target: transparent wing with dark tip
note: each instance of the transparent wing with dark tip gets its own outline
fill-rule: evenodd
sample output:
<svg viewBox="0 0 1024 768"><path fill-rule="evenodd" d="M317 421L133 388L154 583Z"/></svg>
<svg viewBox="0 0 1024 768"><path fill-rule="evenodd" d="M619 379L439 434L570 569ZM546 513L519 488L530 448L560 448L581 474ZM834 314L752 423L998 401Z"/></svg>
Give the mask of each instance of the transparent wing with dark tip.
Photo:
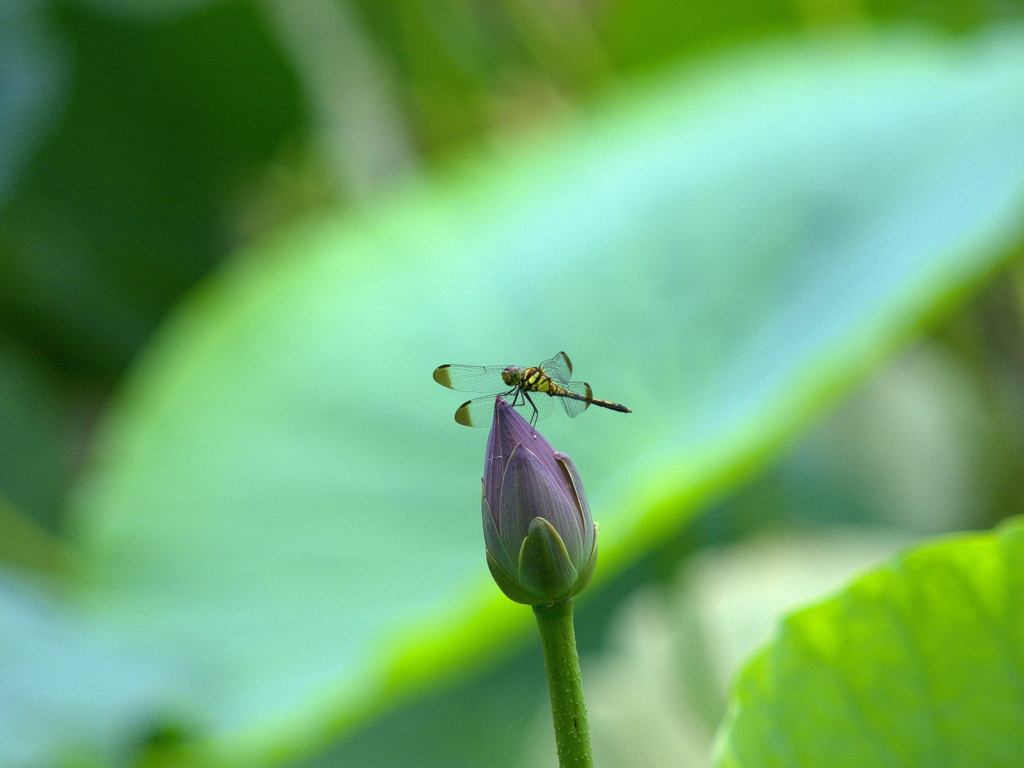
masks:
<svg viewBox="0 0 1024 768"><path fill-rule="evenodd" d="M572 363L567 355L564 351L559 353L554 357L541 363L538 367L542 370L555 381L563 385L569 383L572 373Z"/></svg>
<svg viewBox="0 0 1024 768"><path fill-rule="evenodd" d="M592 402L593 398L592 390L589 384L585 382L578 381L574 382L560 382L563 387L583 399L572 398L564 396L556 396L566 413L570 418L574 418L588 408Z"/></svg>
<svg viewBox="0 0 1024 768"><path fill-rule="evenodd" d="M463 425L473 427L490 427L493 417L496 395L489 395L468 401L460 406L455 413L456 422ZM549 415L552 409L551 397L534 393L528 401L521 392L517 398L506 398L510 405L515 409L526 419L531 422Z"/></svg>
<svg viewBox="0 0 1024 768"><path fill-rule="evenodd" d="M435 369L433 376L434 380L443 386L459 391L473 392L496 393L504 392L510 389L503 381L502 373L507 366L478 366L456 365L442 365Z"/></svg>

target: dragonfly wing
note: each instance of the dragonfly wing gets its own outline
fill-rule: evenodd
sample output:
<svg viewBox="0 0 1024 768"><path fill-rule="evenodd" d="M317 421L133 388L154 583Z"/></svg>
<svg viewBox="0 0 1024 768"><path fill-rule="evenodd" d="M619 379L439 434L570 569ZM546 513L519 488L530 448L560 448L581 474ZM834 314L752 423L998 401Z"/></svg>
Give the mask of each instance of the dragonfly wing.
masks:
<svg viewBox="0 0 1024 768"><path fill-rule="evenodd" d="M491 425L494 411L496 395L490 395L468 401L460 406L455 413L455 421L460 424L471 427L487 427Z"/></svg>
<svg viewBox="0 0 1024 768"><path fill-rule="evenodd" d="M577 381L575 382L565 382L563 385L566 389L584 399L578 399L566 397L558 397L563 408L569 417L573 418L581 413L589 407L593 396L589 383Z"/></svg>
<svg viewBox="0 0 1024 768"><path fill-rule="evenodd" d="M559 352L556 356L543 362L538 366L548 375L552 377L555 381L563 384L568 383L572 373L572 364L565 352Z"/></svg>
<svg viewBox="0 0 1024 768"><path fill-rule="evenodd" d="M455 415L456 422L463 425L473 427L489 427L492 423L496 395L489 395L468 401L458 408ZM529 401L521 394L517 397L510 397L509 393L503 393L507 401L521 416L532 423L536 419L544 418L551 413L553 397L540 393L531 393Z"/></svg>
<svg viewBox="0 0 1024 768"><path fill-rule="evenodd" d="M458 391L477 392L495 392L504 391L508 389L501 376L506 366L488 366L442 365L435 369L433 376L434 380L441 385Z"/></svg>

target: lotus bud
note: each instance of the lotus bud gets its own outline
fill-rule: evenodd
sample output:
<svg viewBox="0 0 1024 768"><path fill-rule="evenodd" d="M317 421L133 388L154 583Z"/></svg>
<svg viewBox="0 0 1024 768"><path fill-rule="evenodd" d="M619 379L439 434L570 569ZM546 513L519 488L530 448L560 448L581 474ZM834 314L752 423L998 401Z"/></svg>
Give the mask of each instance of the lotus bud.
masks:
<svg viewBox="0 0 1024 768"><path fill-rule="evenodd" d="M497 396L492 426L487 445L483 484L482 512L487 562L497 584L511 600L530 605L548 605L570 598L584 589L591 579L597 558L596 531L578 472L570 458L559 452L502 398Z"/></svg>

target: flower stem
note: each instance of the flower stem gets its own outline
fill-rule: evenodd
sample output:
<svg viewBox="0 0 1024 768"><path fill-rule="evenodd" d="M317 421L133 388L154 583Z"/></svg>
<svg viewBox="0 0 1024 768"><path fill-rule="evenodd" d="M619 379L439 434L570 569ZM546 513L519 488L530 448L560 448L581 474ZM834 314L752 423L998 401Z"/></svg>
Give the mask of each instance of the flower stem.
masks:
<svg viewBox="0 0 1024 768"><path fill-rule="evenodd" d="M548 677L557 750L560 768L593 768L593 762L587 718L573 625L573 603L571 598L548 606L535 606L534 610L538 623Z"/></svg>

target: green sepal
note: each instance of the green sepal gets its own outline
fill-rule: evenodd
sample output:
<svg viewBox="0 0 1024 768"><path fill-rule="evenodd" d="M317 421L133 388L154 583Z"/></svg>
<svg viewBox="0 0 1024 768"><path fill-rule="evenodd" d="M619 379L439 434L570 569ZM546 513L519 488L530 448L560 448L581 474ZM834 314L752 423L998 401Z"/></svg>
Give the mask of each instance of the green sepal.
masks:
<svg viewBox="0 0 1024 768"><path fill-rule="evenodd" d="M491 554L487 551L486 556L487 563L493 578L503 593L510 599L518 603L529 605L547 604L552 601L543 598L539 599L532 595L521 586L515 578L503 570L501 566Z"/></svg>
<svg viewBox="0 0 1024 768"><path fill-rule="evenodd" d="M519 555L519 583L540 600L534 603L552 602L565 598L578 580L579 574L571 562L564 542L554 527L545 519L537 517L530 523L528 535L524 540Z"/></svg>

